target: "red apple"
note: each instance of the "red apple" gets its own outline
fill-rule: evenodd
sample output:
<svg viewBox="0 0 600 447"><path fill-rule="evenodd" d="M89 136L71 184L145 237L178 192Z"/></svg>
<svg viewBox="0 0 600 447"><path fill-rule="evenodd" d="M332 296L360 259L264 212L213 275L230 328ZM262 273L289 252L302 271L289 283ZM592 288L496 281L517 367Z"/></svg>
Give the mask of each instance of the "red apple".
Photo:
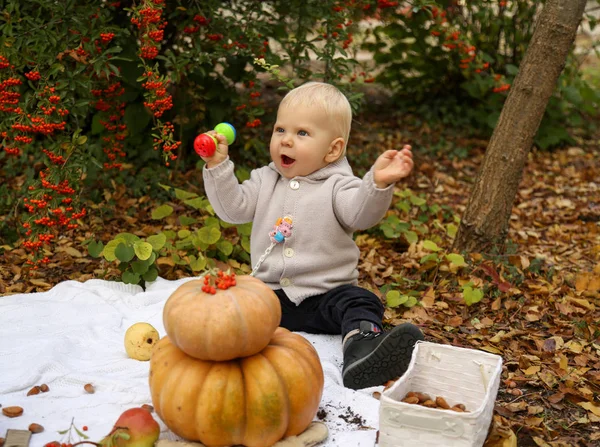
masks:
<svg viewBox="0 0 600 447"><path fill-rule="evenodd" d="M123 412L116 422L112 430L99 444L106 447L152 447L158 438L160 433L160 427L149 411L143 408L138 407L129 409Z"/></svg>

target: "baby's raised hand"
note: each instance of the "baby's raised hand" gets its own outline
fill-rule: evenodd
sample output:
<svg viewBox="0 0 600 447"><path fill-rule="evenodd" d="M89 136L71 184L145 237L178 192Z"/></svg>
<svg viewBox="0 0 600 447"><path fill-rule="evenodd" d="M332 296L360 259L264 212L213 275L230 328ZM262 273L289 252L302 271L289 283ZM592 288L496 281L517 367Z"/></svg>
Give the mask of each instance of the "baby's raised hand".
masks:
<svg viewBox="0 0 600 447"><path fill-rule="evenodd" d="M412 157L411 146L405 144L401 150L389 150L380 155L377 159L373 167L374 181L377 187L382 189L408 176L412 170L414 165Z"/></svg>
<svg viewBox="0 0 600 447"><path fill-rule="evenodd" d="M213 130L206 132L206 133L216 138L218 142L216 149L213 155L209 157L201 157L206 163L207 168L211 168L218 165L225 160L228 156L228 148L227 139L224 135L220 134Z"/></svg>

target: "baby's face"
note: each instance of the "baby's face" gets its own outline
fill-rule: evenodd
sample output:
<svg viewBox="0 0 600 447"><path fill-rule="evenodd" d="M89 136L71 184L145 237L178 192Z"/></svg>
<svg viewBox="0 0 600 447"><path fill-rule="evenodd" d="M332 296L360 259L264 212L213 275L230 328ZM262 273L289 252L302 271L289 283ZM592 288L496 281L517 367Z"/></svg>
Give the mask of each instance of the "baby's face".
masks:
<svg viewBox="0 0 600 447"><path fill-rule="evenodd" d="M286 106L279 109L270 144L270 154L276 166L285 178L292 178L298 176L306 176L326 166L328 162L324 160L332 143L336 138L330 119L322 109L303 106L290 107Z"/></svg>

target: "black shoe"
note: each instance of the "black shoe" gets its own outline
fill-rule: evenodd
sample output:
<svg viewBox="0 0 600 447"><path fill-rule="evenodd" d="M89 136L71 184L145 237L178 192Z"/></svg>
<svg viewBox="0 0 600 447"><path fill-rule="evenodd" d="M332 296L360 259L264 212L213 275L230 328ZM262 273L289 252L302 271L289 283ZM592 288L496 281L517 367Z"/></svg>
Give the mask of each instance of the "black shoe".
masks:
<svg viewBox="0 0 600 447"><path fill-rule="evenodd" d="M344 363L342 375L344 387L358 389L382 385L389 380L402 376L408 367L415 344L419 340L423 340L424 336L418 327L409 323L402 324L385 333L371 331L372 325L368 322L360 322L360 333L350 337L345 344L343 349Z"/></svg>

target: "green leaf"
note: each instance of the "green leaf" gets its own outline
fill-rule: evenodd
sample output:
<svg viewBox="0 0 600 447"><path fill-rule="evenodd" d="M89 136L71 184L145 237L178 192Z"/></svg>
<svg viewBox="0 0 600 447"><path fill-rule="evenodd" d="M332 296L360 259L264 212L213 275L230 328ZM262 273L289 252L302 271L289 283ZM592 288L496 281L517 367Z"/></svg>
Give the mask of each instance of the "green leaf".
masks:
<svg viewBox="0 0 600 447"><path fill-rule="evenodd" d="M206 244L211 245L216 243L221 237L221 231L211 225L210 227L204 227L198 230L197 234L200 241Z"/></svg>
<svg viewBox="0 0 600 447"><path fill-rule="evenodd" d="M232 224L221 220L219 220L219 223L222 228L226 228L236 227L236 224Z"/></svg>
<svg viewBox="0 0 600 447"><path fill-rule="evenodd" d="M85 136L82 136L78 137L77 141L77 145L84 145L87 141L87 136L83 135Z"/></svg>
<svg viewBox="0 0 600 447"><path fill-rule="evenodd" d="M151 215L152 219L157 220L163 219L164 218L172 214L174 209L170 206L165 204L158 207L153 210L152 211Z"/></svg>
<svg viewBox="0 0 600 447"><path fill-rule="evenodd" d="M413 195L414 196L410 196L410 200L413 205L417 206L421 206L425 204L426 204L426 200L423 198L418 197Z"/></svg>
<svg viewBox="0 0 600 447"><path fill-rule="evenodd" d="M85 440L89 439L89 436L88 436L81 432L78 428L73 425L72 425L76 432L81 438Z"/></svg>
<svg viewBox="0 0 600 447"><path fill-rule="evenodd" d="M156 268L155 267L151 267L147 272L142 275L142 278L147 282L151 282L156 280L158 276L158 272Z"/></svg>
<svg viewBox="0 0 600 447"><path fill-rule="evenodd" d="M407 302L410 296L406 295L401 295L398 291L394 290L392 290L386 293L386 301L388 306L393 308L397 307Z"/></svg>
<svg viewBox="0 0 600 447"><path fill-rule="evenodd" d="M404 306L408 308L410 308L416 305L418 301L417 300L414 296L408 296L406 302L403 303ZM405 294L404 296L406 296Z"/></svg>
<svg viewBox="0 0 600 447"><path fill-rule="evenodd" d="M198 195L195 193L176 188L174 188L175 190L175 194L176 198L181 200L185 200L197 197Z"/></svg>
<svg viewBox="0 0 600 447"><path fill-rule="evenodd" d="M124 239L118 237L108 242L106 246L104 248L102 253L105 259L110 262L115 261L117 258L115 252L116 249L118 245L124 242Z"/></svg>
<svg viewBox="0 0 600 447"><path fill-rule="evenodd" d="M250 178L250 171L244 168L240 167L236 167L236 169L235 174L239 182L241 183Z"/></svg>
<svg viewBox="0 0 600 447"><path fill-rule="evenodd" d="M131 263L131 267L133 272L139 275L142 275L148 271L149 266L147 262L138 260Z"/></svg>
<svg viewBox="0 0 600 447"><path fill-rule="evenodd" d="M129 246L122 242L120 242L117 246L115 250L115 255L118 260L125 263L131 261L135 255L135 252L133 248Z"/></svg>
<svg viewBox="0 0 600 447"><path fill-rule="evenodd" d="M237 225L236 228L237 228L238 234L248 236L250 236L252 231L252 224L250 221L249 223Z"/></svg>
<svg viewBox="0 0 600 447"><path fill-rule="evenodd" d="M474 289L471 285L464 285L463 288L463 298L466 304L470 306L482 300L484 294L482 290L477 288Z"/></svg>
<svg viewBox="0 0 600 447"><path fill-rule="evenodd" d="M131 233L123 232L124 233L120 233L115 236L115 239L120 239L129 244L132 244L141 239L136 235Z"/></svg>
<svg viewBox="0 0 600 447"><path fill-rule="evenodd" d="M232 253L233 249L233 244L227 240L220 240L216 245L217 249L222 252L225 256L229 256Z"/></svg>
<svg viewBox="0 0 600 447"><path fill-rule="evenodd" d="M191 231L186 229L181 229L183 230L179 230L177 233L178 238L183 239L184 239L190 236L191 235Z"/></svg>
<svg viewBox="0 0 600 447"><path fill-rule="evenodd" d="M197 210L202 210L206 208L207 204L208 204L206 199L202 197L196 197L196 198L185 200L184 203L189 206Z"/></svg>
<svg viewBox="0 0 600 447"><path fill-rule="evenodd" d="M204 226L209 227L214 227L218 229L220 228L220 224L221 220L216 217L209 217L205 219Z"/></svg>
<svg viewBox="0 0 600 447"><path fill-rule="evenodd" d="M103 241L93 241L88 244L87 249L90 256L94 258L98 258L102 253L104 246L102 242Z"/></svg>
<svg viewBox="0 0 600 447"><path fill-rule="evenodd" d="M165 245L167 238L165 234L164 233L160 233L156 235L149 236L146 240L152 247L153 251L158 251Z"/></svg>
<svg viewBox="0 0 600 447"><path fill-rule="evenodd" d="M184 215L180 215L182 216L179 216L179 221L182 226L187 226L195 224L198 220L195 218L189 217Z"/></svg>
<svg viewBox="0 0 600 447"><path fill-rule="evenodd" d="M519 72L519 68L516 66L511 64L507 64L505 67L506 72L510 75L514 76Z"/></svg>
<svg viewBox="0 0 600 447"><path fill-rule="evenodd" d="M199 255L198 259L196 259L190 260L189 264L191 269L195 272L200 271L205 269L207 262L206 258L204 256L200 255Z"/></svg>
<svg viewBox="0 0 600 447"><path fill-rule="evenodd" d="M461 267L466 265L464 257L461 255L453 253L446 255L446 259L456 266Z"/></svg>
<svg viewBox="0 0 600 447"><path fill-rule="evenodd" d="M187 237L189 238L182 239L175 242L175 248L179 250L185 250L190 249L195 246L194 245L194 238L192 237Z"/></svg>
<svg viewBox="0 0 600 447"><path fill-rule="evenodd" d="M91 131L92 135L96 135L102 133L104 130L104 126L101 122L102 118L100 113L96 113L93 117Z"/></svg>
<svg viewBox="0 0 600 447"><path fill-rule="evenodd" d="M146 108L142 102L135 102L128 105L125 110L125 115L124 119L127 126L127 129L130 135L137 135L141 133L146 128L150 121L151 117Z"/></svg>
<svg viewBox="0 0 600 447"><path fill-rule="evenodd" d="M411 244L418 242L418 236L416 232L412 231L406 231L405 233L404 231L404 236L408 243Z"/></svg>
<svg viewBox="0 0 600 447"><path fill-rule="evenodd" d="M437 253L431 253L431 254L424 256L420 259L420 263L423 264L427 263L431 261L436 262L436 264L439 260Z"/></svg>
<svg viewBox="0 0 600 447"><path fill-rule="evenodd" d="M441 249L436 243L430 240L425 240L423 243L423 247L428 250L437 252L438 251L442 250Z"/></svg>
<svg viewBox="0 0 600 447"><path fill-rule="evenodd" d="M456 235L458 230L458 226L452 223L449 223L446 227L446 232L449 237L454 238Z"/></svg>
<svg viewBox="0 0 600 447"><path fill-rule="evenodd" d="M242 248L248 253L250 253L251 252L250 241L249 237L247 236L243 236L241 242Z"/></svg>
<svg viewBox="0 0 600 447"><path fill-rule="evenodd" d="M113 433L113 438L117 439L120 438L124 440L128 440L130 439L130 435L127 432L123 431L119 431L114 434ZM115 443L115 445L118 445L118 443ZM127 428L124 429L127 430Z"/></svg>
<svg viewBox="0 0 600 447"><path fill-rule="evenodd" d="M195 248L199 251L202 252L206 250L209 246L211 244L207 244L201 241L201 240L199 235L197 231L191 238L192 243Z"/></svg>
<svg viewBox="0 0 600 447"><path fill-rule="evenodd" d="M135 255L141 260L145 260L149 259L151 255L153 250L153 246L149 243L139 241L134 244L133 249L134 247Z"/></svg>
<svg viewBox="0 0 600 447"><path fill-rule="evenodd" d="M393 239L399 236L399 234L393 227L388 224L380 224L380 228L383 232L386 238L391 239Z"/></svg>
<svg viewBox="0 0 600 447"><path fill-rule="evenodd" d="M121 277L123 282L126 284L138 284L140 279L140 275L137 274L129 271L124 271L126 272L123 272Z"/></svg>

